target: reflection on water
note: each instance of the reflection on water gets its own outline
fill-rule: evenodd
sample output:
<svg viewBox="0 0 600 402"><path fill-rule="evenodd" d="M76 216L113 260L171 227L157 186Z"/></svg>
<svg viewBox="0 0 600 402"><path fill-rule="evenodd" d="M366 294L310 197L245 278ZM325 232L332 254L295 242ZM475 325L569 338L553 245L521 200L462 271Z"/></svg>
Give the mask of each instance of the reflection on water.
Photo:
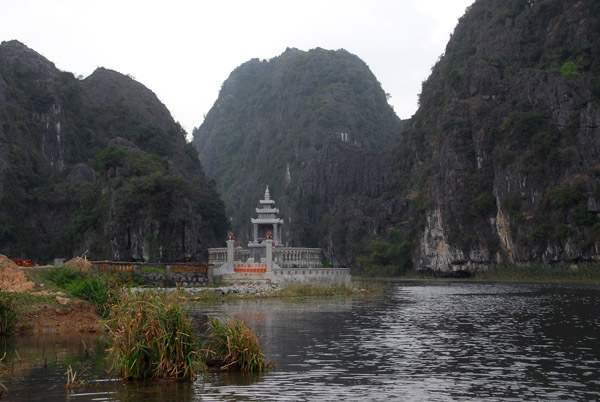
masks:
<svg viewBox="0 0 600 402"><path fill-rule="evenodd" d="M125 383L109 380L101 363L92 359L80 343L55 343L53 347L35 338L16 338L16 348L26 369L7 384L11 392L9 400L64 400L66 361L81 362L87 367L95 386L71 396L72 400L229 401L310 400L482 400L591 400L600 398L600 344L597 330L600 326L600 288L573 285L489 284L454 282L398 282L387 294L356 298L310 298L295 301L276 299L232 301L209 307L198 307L194 313L233 317L246 321L261 337L268 358L277 364L275 371L254 376L231 373L210 373L207 378L193 383ZM41 348L46 355L46 369L38 356ZM57 356L51 369L47 360L50 355Z"/></svg>

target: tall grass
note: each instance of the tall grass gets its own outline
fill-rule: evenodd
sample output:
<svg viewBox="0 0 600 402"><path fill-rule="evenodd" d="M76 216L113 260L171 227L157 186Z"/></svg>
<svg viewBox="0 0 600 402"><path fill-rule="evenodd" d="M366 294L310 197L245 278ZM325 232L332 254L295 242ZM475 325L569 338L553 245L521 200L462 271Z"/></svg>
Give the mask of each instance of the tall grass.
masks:
<svg viewBox="0 0 600 402"><path fill-rule="evenodd" d="M260 345L257 338L247 325L243 322L236 320L228 319L224 324L219 318L213 317L209 317L207 334L204 340L204 348L203 352L205 361L208 366L218 367L222 370L236 369L247 372L259 372L267 370L274 365L270 362L266 361Z"/></svg>
<svg viewBox="0 0 600 402"><path fill-rule="evenodd" d="M0 291L0 335L6 335L15 331L15 327L19 320L19 309L17 301L14 294L8 292Z"/></svg>
<svg viewBox="0 0 600 402"><path fill-rule="evenodd" d="M149 291L139 294L125 294L112 308L106 323L111 346L108 350L113 369L124 379L142 379L163 378L193 380L203 367L198 339L193 332L192 323L183 307L180 303L176 294L153 292Z"/></svg>

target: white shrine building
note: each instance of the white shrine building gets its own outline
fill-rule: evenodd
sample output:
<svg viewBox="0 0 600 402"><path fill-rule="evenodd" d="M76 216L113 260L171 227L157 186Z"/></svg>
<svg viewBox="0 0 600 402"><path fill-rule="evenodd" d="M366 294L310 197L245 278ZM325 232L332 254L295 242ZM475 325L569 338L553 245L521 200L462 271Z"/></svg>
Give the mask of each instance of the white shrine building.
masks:
<svg viewBox="0 0 600 402"><path fill-rule="evenodd" d="M323 268L321 258L322 253L320 248L284 247L282 240L282 227L285 221L279 217L279 209L275 207L275 201L270 198L269 190L267 186L263 199L259 201L259 206L256 210L257 218L252 218L253 232L253 238L248 243L248 248L242 248L240 244L236 246L233 233L229 234L226 248L209 248L209 263L214 264L213 276L220 277L227 282L262 280L268 280L282 282L316 282L326 284L349 284L351 279L348 268Z"/></svg>

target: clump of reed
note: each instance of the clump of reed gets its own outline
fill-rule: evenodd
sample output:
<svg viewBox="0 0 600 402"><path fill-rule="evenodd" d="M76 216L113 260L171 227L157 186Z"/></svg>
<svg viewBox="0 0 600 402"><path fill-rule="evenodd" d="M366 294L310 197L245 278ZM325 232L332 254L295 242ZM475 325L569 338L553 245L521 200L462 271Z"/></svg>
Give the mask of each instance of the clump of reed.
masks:
<svg viewBox="0 0 600 402"><path fill-rule="evenodd" d="M20 314L18 306L17 301L14 294L8 292L0 291L0 335L7 335L14 332L16 325L19 320L19 314Z"/></svg>
<svg viewBox="0 0 600 402"><path fill-rule="evenodd" d="M204 342L204 348L203 353L206 364L211 367L217 367L223 370L235 369L247 372L261 372L274 367L270 361L266 361L260 345L257 338L251 330L244 322L232 319L228 319L224 324L219 318L213 317L209 317L208 324L208 328Z"/></svg>
<svg viewBox="0 0 600 402"><path fill-rule="evenodd" d="M105 323L108 330L110 346L108 350L113 369L124 379L152 379L163 378L189 380L196 378L197 372L204 369L200 353L200 344L193 331L193 325L188 316L189 309L185 310L176 294L169 294L149 291L134 295L125 293L114 305Z"/></svg>

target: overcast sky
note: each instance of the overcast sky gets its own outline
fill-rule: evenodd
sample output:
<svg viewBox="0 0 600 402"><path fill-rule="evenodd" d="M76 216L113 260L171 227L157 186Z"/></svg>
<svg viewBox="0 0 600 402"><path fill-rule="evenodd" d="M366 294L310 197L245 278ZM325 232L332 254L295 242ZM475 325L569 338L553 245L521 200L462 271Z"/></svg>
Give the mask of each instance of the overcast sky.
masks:
<svg viewBox="0 0 600 402"><path fill-rule="evenodd" d="M306 50L318 47L329 49L346 49L366 62L391 98L390 102L400 118L410 118L417 108L417 97L423 80L429 75L431 67L442 53L458 19L474 0L306 0L302 1L264 0L175 0L163 1L143 0L0 0L0 41L17 39L55 63L58 68L78 75L87 76L100 66L130 75L152 90L190 134L193 128L199 126L217 98L221 86L233 69L252 58L269 59L279 55L289 46Z"/></svg>

